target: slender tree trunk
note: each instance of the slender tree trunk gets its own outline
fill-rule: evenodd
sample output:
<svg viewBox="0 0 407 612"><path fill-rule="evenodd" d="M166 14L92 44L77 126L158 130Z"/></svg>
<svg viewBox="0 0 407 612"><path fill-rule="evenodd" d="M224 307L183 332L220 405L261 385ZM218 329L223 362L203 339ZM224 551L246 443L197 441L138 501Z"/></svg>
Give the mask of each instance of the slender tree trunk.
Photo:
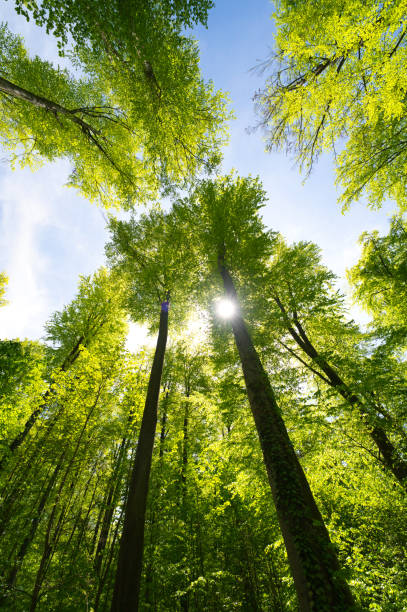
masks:
<svg viewBox="0 0 407 612"><path fill-rule="evenodd" d="M290 334L297 344L304 352L322 371L326 375L322 378L326 383L337 391L353 408L357 409L368 431L371 438L379 451L381 455L381 461L392 473L404 488L407 488L407 463L400 455L398 451L391 442L382 426L376 423L368 423L371 419L371 411L362 398L355 394L338 373L329 363L324 357L320 355L308 337L296 315L293 319L297 330L291 324L287 313L278 296L273 296L281 311L286 322L287 328Z"/></svg>
<svg viewBox="0 0 407 612"><path fill-rule="evenodd" d="M283 535L301 612L324 611L347 612L354 609L353 597L345 580L341 577L339 564L332 543L305 476L291 443L277 404L267 375L252 342L239 308L232 320L232 328L242 367L249 401L256 426L280 527ZM220 255L219 260L219 271L223 280L225 294L237 303L237 294L231 277Z"/></svg>
<svg viewBox="0 0 407 612"><path fill-rule="evenodd" d="M112 604L111 608L112 612L134 612L138 610L138 605L142 566L145 516L152 456L157 422L157 410L168 329L168 308L169 302L165 301L161 306L160 321L156 349L150 375L142 421L130 484L120 545L118 564Z"/></svg>
<svg viewBox="0 0 407 612"><path fill-rule="evenodd" d="M102 521L101 529L98 540L95 556L95 560L94 564L98 576L100 576L102 561L110 530L113 515L120 493L120 488L121 479L119 476L122 471L122 465L125 454L128 448L128 442L127 438L123 438L120 446L117 460L113 472L108 495Z"/></svg>
<svg viewBox="0 0 407 612"><path fill-rule="evenodd" d="M184 411L183 430L182 454L181 475L182 506L185 510L186 497L187 481L188 451L189 431L189 404L188 400L189 396L189 393L186 394L187 399L185 403Z"/></svg>
<svg viewBox="0 0 407 612"><path fill-rule="evenodd" d="M156 507L160 492L164 457L164 452L165 442L168 431L166 428L167 420L167 413L169 398L169 388L165 386L163 390L165 393L164 398L161 404L160 435L159 440L159 468L157 471L158 476L155 490L150 501L150 526L149 530L150 536L150 557L146 566L145 573L145 587L144 603L147 609L155 609L156 591L155 586L153 562L155 549L160 539L160 523L156 521Z"/></svg>
<svg viewBox="0 0 407 612"><path fill-rule="evenodd" d="M100 578L98 584L97 592L95 597L94 608L95 612L98 612L100 608L99 605L100 601L103 591L115 553L116 547L116 542L118 538L119 530L123 514L123 507L120 512L120 516L117 521L116 524L108 555ZM105 596L105 603L104 608L106 608L106 604L107 594Z"/></svg>
<svg viewBox="0 0 407 612"><path fill-rule="evenodd" d="M185 520L187 513L187 508L186 504L187 498L187 479L188 457L189 426L189 392L187 389L186 394L186 400L184 408L183 430L182 451L181 474L181 504L183 519ZM180 607L183 612L188 612L189 608L189 593L185 592L180 598ZM185 576L188 582L188 567L185 567ZM181 555L183 556L182 544L180 541L181 547ZM184 556L188 557L188 552L186 552ZM187 587L188 583L183 586Z"/></svg>

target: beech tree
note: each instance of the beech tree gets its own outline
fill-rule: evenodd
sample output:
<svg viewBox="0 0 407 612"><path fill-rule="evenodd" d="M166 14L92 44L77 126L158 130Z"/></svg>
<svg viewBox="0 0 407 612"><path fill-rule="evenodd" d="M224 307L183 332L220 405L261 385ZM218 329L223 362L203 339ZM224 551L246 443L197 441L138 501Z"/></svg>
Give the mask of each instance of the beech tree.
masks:
<svg viewBox="0 0 407 612"><path fill-rule="evenodd" d="M287 357L295 359L323 384L330 387L359 415L360 423L369 435L379 461L390 471L404 488L407 484L407 464L404 458L403 444L399 447L400 435L394 426L398 419L397 414L392 419L392 409L395 399L392 395L397 378L387 370L388 363L375 362L371 357L367 340L354 324L345 318L344 300L334 285L335 277L321 262L318 248L312 243L300 243L288 247L282 239L276 244L269 268L268 277L264 279L264 286L268 288L269 296L263 292L263 325L267 339L287 352ZM399 441L392 440L392 432ZM386 397L386 406L382 403Z"/></svg>
<svg viewBox="0 0 407 612"><path fill-rule="evenodd" d="M80 35L72 56L73 66L83 74L81 80L37 57L31 59L20 38L11 34L3 24L0 30L0 55L2 67L0 78L0 102L3 108L0 130L3 145L12 152L12 162L32 166L46 160L50 161L64 157L74 166L68 183L79 188L82 194L106 207L119 206L127 208L156 196L159 191L192 178L199 169L210 169L220 161L220 146L225 137L225 103L221 92L215 93L211 84L204 83L199 70L199 56L196 44L171 26L160 13L156 15L128 6L124 15L110 23L105 15L95 22L87 8L81 7L91 22L92 37ZM62 4L51 11L53 19L59 20L63 11ZM139 33L127 30L133 18L141 29ZM69 24L60 24L59 31L69 32Z"/></svg>
<svg viewBox="0 0 407 612"><path fill-rule="evenodd" d="M223 290L213 246L222 233L241 301L266 379L270 382L296 457L300 462L343 568L339 578L349 580L359 608L398 609L405 607L405 495L384 470L362 422L342 397L281 345L279 340L300 355L270 290L279 287L281 302L293 306L285 279L288 275L305 331L321 353L355 390L366 395L380 385L376 398L384 412L379 422L399 445L402 439L403 401L392 393L405 379L404 363L389 371L391 348L387 344L384 362L373 360L369 337L343 318L340 296L323 285L334 278L319 262L315 245L304 244L288 248L276 234L265 235L259 215L247 205L262 190L255 180L228 178L211 185L213 199L201 199L204 189L176 204L173 213L158 212L127 222L113 222L110 252L116 269L105 276L120 307L127 305L135 320L150 321L156 331L160 298L153 286L165 293L165 284L172 282L171 330L178 341L167 353L162 379L144 525L144 560L140 580L139 607L190 610L246 609L295 611L298 605L277 510L293 492L289 478L278 503L274 504L262 449L253 422L245 381L228 321L220 322L212 302ZM14 611L93 608L97 612L108 609L113 596L130 477L132 473L153 355L144 349L130 356L107 325L65 372L59 368L66 347L72 346L80 331L99 318L89 318L91 281L83 286L83 318L77 300L52 319L48 328L61 340L46 348L9 342L9 369L16 374L2 381L6 395L13 391L22 403L32 364L41 384L48 385L51 371L53 383L47 406L20 448L13 454L0 475L0 562L1 607ZM212 337L190 336L181 323L191 311L201 320L209 319ZM211 210L225 229L215 236ZM254 216L247 240L237 237ZM29 414L36 399L28 392L25 398ZM228 187L228 194L217 207L221 186ZM298 280L289 265L289 252ZM101 292L99 313L105 308Z"/></svg>
<svg viewBox="0 0 407 612"><path fill-rule="evenodd" d="M80 282L78 294L75 300L61 311L54 314L46 326L47 338L50 344L48 350L50 357L48 364L51 379L55 372L55 368L59 371L64 372L70 369L80 355L81 349L96 344L99 350L110 351L121 344L126 329L125 316L120 303L120 282L114 283L113 279L105 269L101 269L91 277L83 277ZM36 402L28 403L32 410L23 427L20 420L20 431L9 440L7 449L0 461L0 469L4 468L4 463L20 446L28 435L43 411L47 408L48 402L52 394L50 386L41 393L32 393L36 398ZM31 376L35 375L35 369L31 367ZM45 385L40 383L40 390ZM11 362L16 365L16 359ZM27 417L27 413L22 414Z"/></svg>
<svg viewBox="0 0 407 612"><path fill-rule="evenodd" d="M388 197L396 200L402 211L406 206L406 188L404 168L407 153L403 136L406 122L405 90L406 30L406 15L404 1L365 3L359 0L345 0L333 3L328 0L322 2L282 0L276 6L275 20L277 28L274 51L265 69L271 73L263 90L256 95L262 123L266 130L267 146L271 149L283 148L293 153L299 165L308 172L321 151L338 149L339 153L335 158L338 184L344 189L340 199L346 208L365 193L370 205L377 208Z"/></svg>
<svg viewBox="0 0 407 612"><path fill-rule="evenodd" d="M2 402L25 397L26 409L34 418L30 428L3 466L0 513L2 606L33 610L46 601L54 608L57 600L48 592L70 583L76 598L83 588L78 565L71 564L68 571L62 569L64 559L78 555L77 564L87 567L88 577L92 583L96 582L88 549L83 537L90 520L97 545L98 588L105 581L104 572L108 572L114 550L110 550L116 521L113 517L101 536L94 517L100 507L109 481L110 468L117 477L125 468L122 447L126 449L126 440L138 421L140 390L145 387L141 368L143 356L136 364L124 356L122 348L126 326L124 314L120 307L120 283L112 284L112 275L102 268L92 277L81 278L78 296L61 312L55 313L47 327L47 334L52 346L41 347L8 341L14 352L9 351L7 385L2 385ZM34 393L31 378L34 373L35 383L47 388L46 394ZM110 460L113 448L117 450L118 465ZM120 489L115 493L113 509L117 506L121 493Z"/></svg>
<svg viewBox="0 0 407 612"><path fill-rule="evenodd" d="M109 258L117 271L121 271L127 281L127 300L133 319L141 321L150 320L156 328L156 310L160 309L157 342L150 374L140 432L129 485L112 605L112 610L138 609L144 542L144 526L152 458L157 421L157 411L168 331L168 321L170 305L174 304L175 320L183 315L188 294L188 277L194 265L192 253L185 249L180 228L171 215L156 211L137 219L133 218L130 222L111 220L112 240L107 247Z"/></svg>
<svg viewBox="0 0 407 612"><path fill-rule="evenodd" d="M260 443L279 523L283 536L300 606L304 610L310 610L315 606L321 609L354 610L353 598L345 580L341 578L339 564L327 531L300 463L290 440L269 379L253 343L248 327L244 319L235 283L242 288L242 296L249 295L261 278L266 259L270 256L273 242L271 234L265 231L258 213L266 197L258 180L228 176L220 179L216 182L204 181L194 193L190 202L181 203L178 209L182 219L189 214L192 223L199 228L199 241L205 261L207 273L213 274L216 269L222 281L225 294L237 308L231 319L231 325L244 376L249 401Z"/></svg>

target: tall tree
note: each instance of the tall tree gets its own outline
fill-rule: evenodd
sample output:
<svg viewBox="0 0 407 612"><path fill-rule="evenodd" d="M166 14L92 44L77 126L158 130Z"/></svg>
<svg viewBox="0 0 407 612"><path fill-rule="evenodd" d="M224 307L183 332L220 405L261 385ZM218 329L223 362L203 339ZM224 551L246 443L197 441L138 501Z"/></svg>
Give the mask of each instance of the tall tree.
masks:
<svg viewBox="0 0 407 612"><path fill-rule="evenodd" d="M52 316L46 327L49 354L48 365L51 377L55 371L67 371L73 365L80 355L81 348L96 344L100 350L110 351L121 345L126 327L124 311L121 306L120 282L109 274L106 269L102 268L91 277L82 277L77 297L66 307ZM36 406L18 433L9 441L7 450L0 462L0 468L4 466L5 460L17 450L25 440L41 414L47 406L47 402L52 394L49 387L38 400Z"/></svg>
<svg viewBox="0 0 407 612"><path fill-rule="evenodd" d="M299 243L288 247L282 239L275 246L273 257L268 267L269 271L264 283L266 291L261 295L264 333L275 349L276 344L286 351L288 358L294 358L325 385L331 387L355 412L374 445L374 449L380 462L392 473L402 486L407 487L407 465L402 448L398 448L392 440L392 434L397 436L391 417L393 398L387 397L386 406L381 402L385 389L391 390L397 380L397 374L392 376L388 369L389 361L382 363L373 359L367 340L354 323L346 320L343 296L334 288L335 277L321 262L319 250L313 243Z"/></svg>
<svg viewBox="0 0 407 612"><path fill-rule="evenodd" d="M364 3L360 0L324 1L316 3L311 0L280 0L277 4L275 49L266 70L271 72L263 91L256 96L270 149L283 147L295 154L298 163L309 172L319 154L326 149L335 152L335 145L342 151L336 158L338 182L344 189L340 199L345 207L363 194L367 195L371 206L376 207L387 197L395 198L402 210L407 206L405 168L407 152L404 136L407 115L405 95L406 81L404 66L407 54L406 37L406 15L404 1Z"/></svg>
<svg viewBox="0 0 407 612"><path fill-rule="evenodd" d="M301 609L310 610L314 607L323 610L350 610L354 608L353 598L345 580L340 575L339 564L327 531L303 471L289 437L266 372L255 348L241 310L233 274L242 289L242 298L247 300L251 290L260 290L266 260L270 255L273 242L273 235L265 231L258 213L266 197L258 180L238 178L229 176L214 182L204 180L193 195L191 203L177 206L180 216L189 215L193 224L199 228L199 243L207 273L212 275L216 269L222 281L225 294L237 308L230 320L244 376L249 402L256 427L281 530L283 535Z"/></svg>
<svg viewBox="0 0 407 612"><path fill-rule="evenodd" d="M144 543L145 516L152 458L157 421L157 411L168 331L169 305L173 303L175 323L183 314L188 296L188 275L194 264L192 254L184 249L180 237L181 230L171 215L156 211L141 217L138 221L134 218L128 222L111 220L112 240L106 250L116 270L120 270L128 282L128 304L133 317L137 321L149 320L156 327L156 310L160 308L157 342L149 380L140 432L128 490L112 606L112 610L138 610Z"/></svg>

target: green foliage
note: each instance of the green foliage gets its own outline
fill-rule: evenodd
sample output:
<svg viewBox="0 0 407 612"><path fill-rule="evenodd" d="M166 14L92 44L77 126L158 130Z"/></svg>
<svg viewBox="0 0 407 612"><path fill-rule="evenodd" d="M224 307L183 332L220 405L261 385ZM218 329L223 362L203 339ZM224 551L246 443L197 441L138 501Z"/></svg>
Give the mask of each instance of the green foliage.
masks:
<svg viewBox="0 0 407 612"><path fill-rule="evenodd" d="M189 248L195 252L196 272L194 281L196 300L213 313L213 299L224 293L220 286L219 261L223 258L241 290L243 309L249 308L249 294L253 294L261 279L264 271L264 263L271 254L275 233L266 230L259 213L265 202L265 193L259 179L250 177L244 178L232 174L212 180L202 180L186 199L176 201L173 209L179 226L184 228L185 236L194 236L189 241Z"/></svg>
<svg viewBox="0 0 407 612"><path fill-rule="evenodd" d="M58 0L44 0L40 5L34 0L16 0L16 11L29 19L31 15L39 26L46 26L47 32L52 32L59 40L61 50L67 44L69 32L77 45L82 45L90 41L95 45L99 44L103 49L102 36L103 32L114 40L121 43L124 47L129 47L129 36L133 35L136 40L141 37L144 43L148 43L148 39L153 40L161 35L161 29L165 27L166 33L178 34L183 27L189 27L199 22L206 25L208 11L214 4L212 0L161 0L157 2L150 0L139 3L132 1L124 5L116 0L105 6L97 2L89 3L82 0L72 0L65 2Z"/></svg>
<svg viewBox="0 0 407 612"><path fill-rule="evenodd" d="M220 161L220 145L224 142L226 110L223 94L214 92L212 84L205 84L200 76L198 50L195 42L188 38L160 31L159 24L149 24L153 31L160 34L151 49L151 61L144 54L145 41L141 42L143 49L138 49L133 34L128 32L133 52L130 56L121 46L113 51L114 41L106 41L106 33L102 32L103 48L80 45L72 57L74 67L84 76L79 79L39 58L30 58L20 38L11 34L3 24L0 29L1 76L7 81L0 83L0 102L2 107L0 133L3 145L12 152L12 164L36 166L45 160L68 158L73 168L68 184L78 188L86 197L107 207L118 206L129 208L156 196L159 191L192 178L200 167L211 168Z"/></svg>
<svg viewBox="0 0 407 612"><path fill-rule="evenodd" d="M42 346L35 342L14 340L2 340L0 344L0 438L3 444L17 433L22 424L28 417L33 409L41 403L43 393L47 386L44 380L46 365L44 361L44 351Z"/></svg>
<svg viewBox="0 0 407 612"><path fill-rule="evenodd" d="M6 274L3 272L4 273L0 273L0 307L5 305L8 303L7 302L4 298L4 296L6 292L6 287L8 282L8 278Z"/></svg>
<svg viewBox="0 0 407 612"><path fill-rule="evenodd" d="M325 0L321 2L280 0L275 16L277 26L276 47L271 63L272 74L257 99L267 133L267 144L270 149L284 147L295 153L297 162L309 172L319 154L325 150L335 151L336 145L341 151L336 160L339 184L344 188L341 200L345 207L364 193L368 195L370 206L379 206L386 197L394 198L402 210L407 206L404 168L407 154L403 137L406 118L405 84L406 38L406 14L404 0L368 3L357 0L344 0L340 2Z"/></svg>
<svg viewBox="0 0 407 612"><path fill-rule="evenodd" d="M191 276L196 267L193 254L188 245L188 237L182 232L183 228L173 214L158 210L154 210L137 218L133 217L127 222L111 219L110 226L112 239L105 249L113 269L125 280L126 302L134 320L141 322L148 321L154 328L158 323L157 313L162 302L166 300L169 291L170 295L172 324L181 323L185 318L191 298Z"/></svg>
<svg viewBox="0 0 407 612"><path fill-rule="evenodd" d="M349 271L349 279L353 287L355 301L365 307L372 316L374 329L389 342L393 348L405 349L407 330L407 307L405 298L407 282L407 229L405 221L402 217L394 217L391 222L389 234L381 237L378 232L364 233L361 237L362 253L358 264Z"/></svg>
<svg viewBox="0 0 407 612"><path fill-rule="evenodd" d="M100 268L94 275L80 278L78 293L72 302L61 311L55 312L45 326L46 338L49 344L49 355L53 365L66 368L75 360L81 345L107 353L113 353L122 344L127 330L126 319L126 314L122 307L123 295L123 281L104 268Z"/></svg>

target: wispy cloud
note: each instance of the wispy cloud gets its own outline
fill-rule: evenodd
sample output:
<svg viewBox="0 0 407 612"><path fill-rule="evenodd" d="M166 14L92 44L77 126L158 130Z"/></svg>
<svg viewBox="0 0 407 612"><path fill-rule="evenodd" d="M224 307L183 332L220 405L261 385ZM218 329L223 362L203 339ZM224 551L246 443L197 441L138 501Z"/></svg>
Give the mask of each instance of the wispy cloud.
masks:
<svg viewBox="0 0 407 612"><path fill-rule="evenodd" d="M60 162L56 164L48 164L33 174L29 169L12 171L3 166L0 172L0 270L5 271L10 278L6 297L10 304L0 310L0 337L26 337L37 338L41 336L44 323L53 311L61 308L75 296L79 274L90 274L104 262L103 248L105 239L104 221L97 208L81 198L72 190L63 186L69 171L68 163Z"/></svg>

